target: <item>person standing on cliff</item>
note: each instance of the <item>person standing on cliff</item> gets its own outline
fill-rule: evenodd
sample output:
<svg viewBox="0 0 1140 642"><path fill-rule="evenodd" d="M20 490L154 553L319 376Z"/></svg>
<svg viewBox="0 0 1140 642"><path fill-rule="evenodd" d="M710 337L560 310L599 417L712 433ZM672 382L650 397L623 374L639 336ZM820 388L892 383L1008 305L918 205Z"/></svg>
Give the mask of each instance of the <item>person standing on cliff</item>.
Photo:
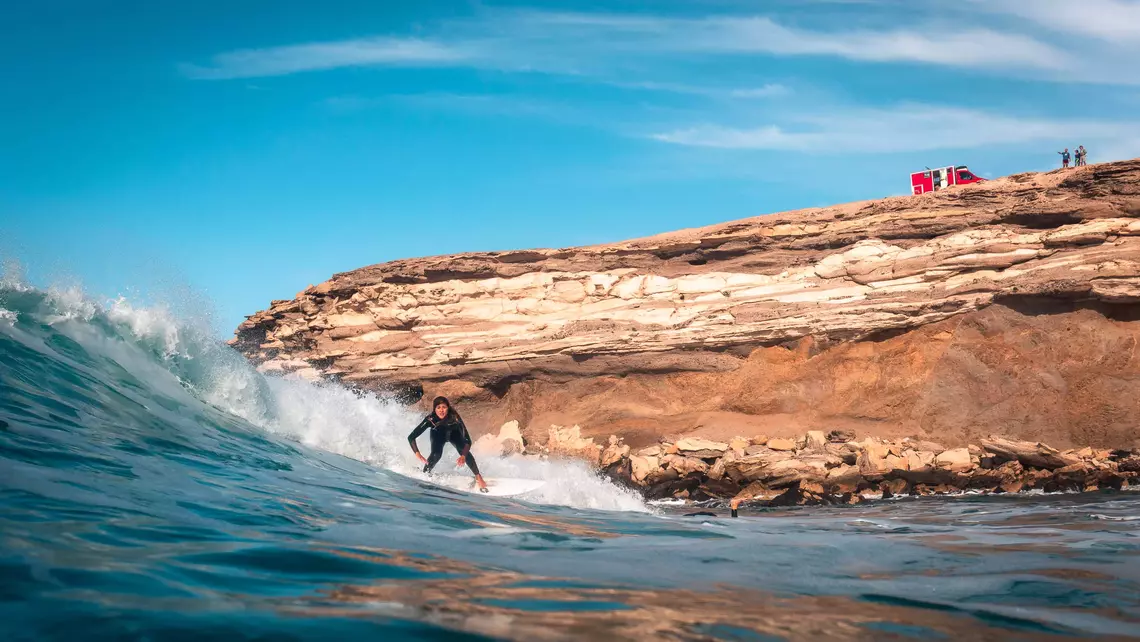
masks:
<svg viewBox="0 0 1140 642"><path fill-rule="evenodd" d="M488 487L481 475L474 456L470 454L472 439L460 415L451 405L447 398L440 396L433 400L433 410L409 434L408 441L417 458L424 464L423 472L430 473L442 457L444 447L446 443L451 443L460 454L457 462L458 466L467 465L475 475L475 479L481 492L488 492ZM431 450L428 458L424 458L418 449L417 438L430 427Z"/></svg>
<svg viewBox="0 0 1140 642"><path fill-rule="evenodd" d="M1063 152L1058 152L1062 158L1062 168L1069 168L1070 162L1070 153L1068 148L1065 148Z"/></svg>
<svg viewBox="0 0 1140 642"><path fill-rule="evenodd" d="M1077 166L1087 166L1087 151L1082 144L1077 148L1076 152Z"/></svg>

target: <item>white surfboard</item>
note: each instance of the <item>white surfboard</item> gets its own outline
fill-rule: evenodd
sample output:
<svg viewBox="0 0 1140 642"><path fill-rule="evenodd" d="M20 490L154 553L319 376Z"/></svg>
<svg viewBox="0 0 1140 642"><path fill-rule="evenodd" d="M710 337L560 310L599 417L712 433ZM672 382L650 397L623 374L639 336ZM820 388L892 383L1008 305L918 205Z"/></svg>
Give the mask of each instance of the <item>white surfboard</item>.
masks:
<svg viewBox="0 0 1140 642"><path fill-rule="evenodd" d="M537 490L546 484L545 480L540 480L513 478L485 478L488 488L488 493L481 493L476 484L471 484L466 490L473 493L504 497L522 495Z"/></svg>
<svg viewBox="0 0 1140 642"><path fill-rule="evenodd" d="M537 490L546 484L545 480L539 480L501 477L495 478L485 478L489 491L485 493L480 492L473 478L469 477L437 477L431 479L423 480L438 486L485 496L508 497L522 495Z"/></svg>

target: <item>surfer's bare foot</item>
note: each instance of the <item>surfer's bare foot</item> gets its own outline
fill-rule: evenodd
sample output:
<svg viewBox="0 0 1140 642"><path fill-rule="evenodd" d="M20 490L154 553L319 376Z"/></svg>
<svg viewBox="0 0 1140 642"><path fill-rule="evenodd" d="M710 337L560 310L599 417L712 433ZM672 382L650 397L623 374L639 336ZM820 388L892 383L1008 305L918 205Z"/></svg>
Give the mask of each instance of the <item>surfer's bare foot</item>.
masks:
<svg viewBox="0 0 1140 642"><path fill-rule="evenodd" d="M483 479L481 475L477 475L476 478L476 482L479 487L480 492L484 493L489 492L489 490L486 483Z"/></svg>

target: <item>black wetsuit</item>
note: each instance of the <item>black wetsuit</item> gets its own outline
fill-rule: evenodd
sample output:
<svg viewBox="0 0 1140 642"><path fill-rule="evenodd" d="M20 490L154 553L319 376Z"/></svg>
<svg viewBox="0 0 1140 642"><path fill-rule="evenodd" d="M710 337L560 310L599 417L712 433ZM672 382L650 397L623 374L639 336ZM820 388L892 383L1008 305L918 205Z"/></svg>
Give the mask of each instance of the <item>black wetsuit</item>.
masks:
<svg viewBox="0 0 1140 642"><path fill-rule="evenodd" d="M444 445L449 442L464 456L467 465L475 475L480 475L479 470L474 456L469 452L472 442L470 435L463 421L455 411L449 411L446 417L441 420L433 412L423 419L409 435L408 440L414 452L419 453L416 441L421 434L430 428L431 451L423 472L430 472L442 457Z"/></svg>

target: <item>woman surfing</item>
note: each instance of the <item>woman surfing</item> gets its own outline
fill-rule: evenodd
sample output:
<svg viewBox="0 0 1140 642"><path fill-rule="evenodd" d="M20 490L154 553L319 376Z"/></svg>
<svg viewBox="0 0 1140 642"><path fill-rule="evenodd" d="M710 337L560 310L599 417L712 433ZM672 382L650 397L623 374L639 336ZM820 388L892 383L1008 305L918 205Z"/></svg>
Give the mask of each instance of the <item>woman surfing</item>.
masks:
<svg viewBox="0 0 1140 642"><path fill-rule="evenodd" d="M444 445L450 442L460 454L457 462L457 466L467 465L474 474L480 491L486 493L488 488L480 473L474 456L470 454L472 439L460 415L451 405L447 398L440 396L433 400L433 411L422 420L409 435L408 441L417 458L424 464L423 472L430 473L442 457ZM428 458L424 458L418 449L417 438L430 427L431 450Z"/></svg>

